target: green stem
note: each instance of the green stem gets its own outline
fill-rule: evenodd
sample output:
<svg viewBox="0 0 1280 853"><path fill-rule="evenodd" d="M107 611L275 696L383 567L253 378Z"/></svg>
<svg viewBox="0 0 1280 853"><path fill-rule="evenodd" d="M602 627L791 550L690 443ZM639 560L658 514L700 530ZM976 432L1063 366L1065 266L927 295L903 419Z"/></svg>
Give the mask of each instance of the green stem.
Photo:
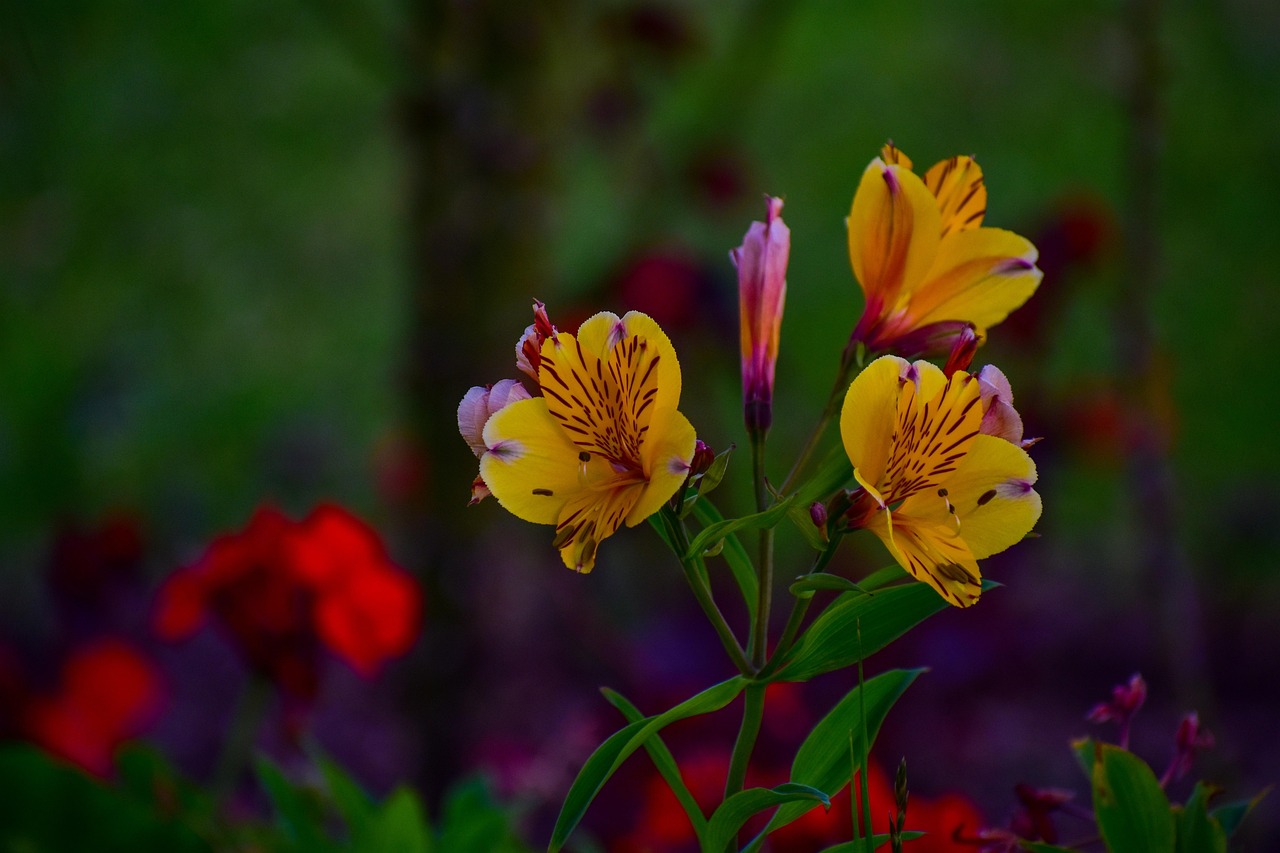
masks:
<svg viewBox="0 0 1280 853"><path fill-rule="evenodd" d="M768 626L771 607L773 582L773 557L774 531L772 527L760 530L759 545L759 563L758 594L756 614L748 647L751 653L753 664L757 670L763 666L767 656ZM770 499L767 489L764 468L764 456L765 440L762 434L751 436L753 472L757 513L766 509Z"/></svg>
<svg viewBox="0 0 1280 853"><path fill-rule="evenodd" d="M759 672L759 677L764 678L776 671L794 642L812 600L812 596L798 597L793 601L792 608L782 634L767 663ZM814 562L806 574L811 574L822 571L830 561L842 537L841 533L836 533L826 550L815 558Z"/></svg>
<svg viewBox="0 0 1280 853"><path fill-rule="evenodd" d="M741 674L752 677L756 670L748 660L747 656L714 600L707 579L707 574L699 556L688 558L689 538L683 521L664 508L662 517L677 548L681 565L687 580L699 604L710 621L727 653Z"/></svg>
<svg viewBox="0 0 1280 853"><path fill-rule="evenodd" d="M784 494L791 490L825 433L829 422L836 413L847 389L855 362L847 350L842 358L839 372L819 418L801 450L781 489Z"/></svg>
<svg viewBox="0 0 1280 853"><path fill-rule="evenodd" d="M744 696L743 718L733 750L726 782L725 799L744 790L746 772L760 728L763 715L765 684L753 684L745 689Z"/></svg>
<svg viewBox="0 0 1280 853"><path fill-rule="evenodd" d="M234 792L239 775L248 763L257 734L267 709L271 692L270 684L263 678L253 674L239 698L221 751L219 755L211 784L211 789L215 802L222 802Z"/></svg>

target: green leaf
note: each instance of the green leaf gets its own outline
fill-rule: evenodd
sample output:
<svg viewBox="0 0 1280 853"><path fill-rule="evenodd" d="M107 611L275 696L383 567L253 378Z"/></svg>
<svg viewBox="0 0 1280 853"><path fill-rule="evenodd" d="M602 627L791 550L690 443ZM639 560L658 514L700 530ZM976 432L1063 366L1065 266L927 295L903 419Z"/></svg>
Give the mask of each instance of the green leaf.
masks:
<svg viewBox="0 0 1280 853"><path fill-rule="evenodd" d="M451 853L513 853L526 849L517 837L513 827L512 815L494 800L486 780L478 775L459 782L450 791L443 808L439 850Z"/></svg>
<svg viewBox="0 0 1280 853"><path fill-rule="evenodd" d="M860 740L862 727L859 710L865 703L866 713L865 727L869 749L892 705L924 670L891 670L867 680L862 688L855 687L845 695L811 731L799 748L792 766L791 777L793 781L836 794L849 783L853 770L849 757L848 743L851 733ZM808 809L799 804L782 806L770 821L769 831L788 824L803 815Z"/></svg>
<svg viewBox="0 0 1280 853"><path fill-rule="evenodd" d="M1212 810L1209 815L1220 824L1228 837L1234 835L1245 818L1270 791L1272 786L1268 786L1261 791L1251 799L1224 804Z"/></svg>
<svg viewBox="0 0 1280 853"><path fill-rule="evenodd" d="M645 747L660 774L684 809L701 843L708 823L706 818L684 781L674 757L659 735L655 734L645 743ZM602 688L601 692L610 703L621 712L630 724L644 719L644 715L622 695L608 688Z"/></svg>
<svg viewBox="0 0 1280 853"><path fill-rule="evenodd" d="M812 503L817 500L826 500L839 489L846 485L853 475L852 466L842 446L838 445L828 453L816 475L805 483L792 495L798 504L807 508Z"/></svg>
<svg viewBox="0 0 1280 853"><path fill-rule="evenodd" d="M1214 791L1202 782L1197 782L1191 796L1183 807L1178 811L1176 853L1226 853L1227 845L1227 836L1222 826L1210 818L1207 809L1207 801Z"/></svg>
<svg viewBox="0 0 1280 853"><path fill-rule="evenodd" d="M788 512L788 517L806 541L815 551L822 552L827 549L828 545L825 527L820 528L814 524L809 508L811 504L794 503Z"/></svg>
<svg viewBox="0 0 1280 853"><path fill-rule="evenodd" d="M812 597L817 590L834 590L844 592L854 592L865 595L870 594L859 585L841 576L827 573L818 572L799 577L789 588L790 593L797 597Z"/></svg>
<svg viewBox="0 0 1280 853"><path fill-rule="evenodd" d="M749 624L754 624L756 610L758 602L758 577L750 557L736 534L723 537L724 548L720 555L727 563L743 598L749 614ZM724 522L723 517L714 505L704 499L696 502L693 508L693 515L704 528Z"/></svg>
<svg viewBox="0 0 1280 853"><path fill-rule="evenodd" d="M1095 742L1092 738L1084 737L1071 742L1070 746L1074 757L1084 773L1087 780L1092 780L1093 769L1097 756L1097 751L1095 747Z"/></svg>
<svg viewBox="0 0 1280 853"><path fill-rule="evenodd" d="M554 853L561 849L602 787L624 761L654 734L673 722L718 710L724 707L740 694L748 682L741 677L736 676L696 695L663 713L631 723L611 736L594 751L582 768L566 796L549 844L549 853Z"/></svg>
<svg viewBox="0 0 1280 853"><path fill-rule="evenodd" d="M1114 853L1169 853L1175 846L1175 823L1168 800L1149 766L1130 752L1109 744L1096 744L1092 776L1093 802L1099 828L1108 849Z"/></svg>
<svg viewBox="0 0 1280 853"><path fill-rule="evenodd" d="M366 792L334 761L316 750L312 757L320 770L334 804L346 824L349 837L354 840L366 832L367 828L375 813L373 802Z"/></svg>
<svg viewBox="0 0 1280 853"><path fill-rule="evenodd" d="M702 847L704 853L719 853L732 843L740 828L754 815L766 809L793 802L818 803L830 808L830 799L823 791L810 786L788 782L771 789L753 788L737 793L727 799L712 815Z"/></svg>
<svg viewBox="0 0 1280 853"><path fill-rule="evenodd" d="M805 681L819 674L843 668L859 661L859 648L864 658L882 648L928 617L949 606L928 584L914 582L883 588L873 596L852 592L843 593L818 616L787 654L788 659L773 676L772 680ZM985 591L998 585L990 580L982 582ZM861 623L861 645L858 641L857 624Z"/></svg>
<svg viewBox="0 0 1280 853"><path fill-rule="evenodd" d="M720 485L727 470L730 456L735 449L736 445L730 445L727 449L716 455L712 463L704 474L699 478L697 487L699 495L707 495Z"/></svg>
<svg viewBox="0 0 1280 853"><path fill-rule="evenodd" d="M402 786L396 789L373 814L362 833L353 840L352 849L358 853L376 853L393 850L405 853L430 853L435 847L424 811L418 798L410 788Z"/></svg>
<svg viewBox="0 0 1280 853"><path fill-rule="evenodd" d="M257 775L275 810L280 823L286 834L302 848L307 850L328 849L333 846L320 829L323 816L315 801L307 792L293 784L273 762L263 756L258 756L254 763Z"/></svg>
<svg viewBox="0 0 1280 853"><path fill-rule="evenodd" d="M851 841L843 842L823 849L820 853L862 853L865 843L864 838L857 838ZM872 845L876 848L889 842L890 838L889 833L881 833L872 835ZM902 831L901 838L905 841L909 841L924 837L927 833L920 831Z"/></svg>
<svg viewBox="0 0 1280 853"><path fill-rule="evenodd" d="M685 558L690 558L712 552L723 539L740 530L749 529L770 528L776 526L784 517L796 497L792 496L775 504L764 511L733 519L724 520L707 526L693 539Z"/></svg>

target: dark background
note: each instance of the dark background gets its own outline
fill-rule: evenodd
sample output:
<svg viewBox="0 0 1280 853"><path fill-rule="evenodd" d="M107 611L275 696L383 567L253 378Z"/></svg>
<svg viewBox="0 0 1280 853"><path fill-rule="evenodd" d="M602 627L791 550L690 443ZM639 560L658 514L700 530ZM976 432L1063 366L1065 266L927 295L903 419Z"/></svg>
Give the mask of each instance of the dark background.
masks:
<svg viewBox="0 0 1280 853"><path fill-rule="evenodd" d="M885 765L906 753L918 791L965 790L996 824L1012 809L1014 782L1082 788L1065 742L1091 730L1082 714L1136 670L1152 688L1133 746L1161 772L1180 713L1195 707L1219 742L1200 767L1239 797L1276 779L1280 468L1274 347L1280 311L1273 230L1280 179L1280 10L1264 2L901 3L420 3L320 0L170 4L73 1L4 6L0 49L0 639L37 669L86 632L112 630L151 647L170 675L170 710L151 735L191 774L207 773L219 736L180 721L228 712L233 693L201 682L242 677L215 636L187 648L159 648L146 634L148 599L161 578L269 501L298 516L322 500L337 500L375 524L427 591L424 639L372 689L335 664L312 719L318 737L375 789L409 778L433 796L464 771L485 766L536 816L559 798L586 752L618 723L592 688L616 685L651 710L728 674L672 560L654 550L647 530L624 531L605 545L596 574L577 578L557 565L548 530L517 523L493 503L464 508L475 464L453 427L456 404L468 387L514 376L513 349L536 295L566 330L597 310L646 309L669 330L685 369L684 409L710 445L744 444L738 409L735 279L727 258L768 193L782 196L793 240L769 471L779 479L817 413L862 300L848 266L843 221L863 167L891 137L922 169L954 153L976 153L991 191L987 223L1029 236L1041 249L1042 289L979 353L1009 374L1041 468L1042 536L988 562L986 573L1007 585L970 611L942 615L871 664L932 666L891 716L879 748ZM140 528L145 552L131 591L69 625L46 582L58 537L116 516ZM725 510L746 510L748 466L740 459L722 492ZM887 558L864 542L844 567L862 572ZM1263 803L1252 836L1275 833L1275 804ZM813 714L848 684L810 686ZM783 577L801 554L798 540L783 536ZM224 665L191 672L197 654Z"/></svg>

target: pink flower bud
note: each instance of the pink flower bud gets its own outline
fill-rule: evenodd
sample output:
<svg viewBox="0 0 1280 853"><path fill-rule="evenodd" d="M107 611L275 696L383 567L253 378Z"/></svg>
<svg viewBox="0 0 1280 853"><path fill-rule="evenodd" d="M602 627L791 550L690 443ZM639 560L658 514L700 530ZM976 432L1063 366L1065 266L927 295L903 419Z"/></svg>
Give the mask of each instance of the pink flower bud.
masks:
<svg viewBox="0 0 1280 853"><path fill-rule="evenodd" d="M527 328L516 346L517 367L539 383L540 352L543 342L549 338L554 340L558 332L551 323L545 310L544 303L536 299L532 302L536 321Z"/></svg>
<svg viewBox="0 0 1280 853"><path fill-rule="evenodd" d="M767 431L772 421L772 399L786 289L785 279L790 247L790 231L780 217L783 202L778 198L766 197L766 218L764 222L753 222L745 236L742 245L729 253L738 272L739 287L741 358L745 421L749 433L756 435Z"/></svg>
<svg viewBox="0 0 1280 853"><path fill-rule="evenodd" d="M809 508L810 517L815 527L822 529L826 527L828 515L826 506L820 502L813 502Z"/></svg>
<svg viewBox="0 0 1280 853"><path fill-rule="evenodd" d="M1087 721L1095 723L1116 722L1120 727L1119 745L1123 748L1128 748L1129 727L1133 717L1145 701L1147 690L1146 685L1140 674L1135 673L1126 684L1114 687L1112 691L1112 700L1095 706L1086 716Z"/></svg>
<svg viewBox="0 0 1280 853"><path fill-rule="evenodd" d="M992 365L985 365L978 374L979 386L984 413L980 429L982 433L1004 439L1018 446L1025 448L1035 444L1039 439L1023 439L1023 421L1013 405L1013 396L1011 386L1007 378L999 369Z"/></svg>
<svg viewBox="0 0 1280 853"><path fill-rule="evenodd" d="M1175 735L1175 754L1170 765L1162 780L1162 784L1182 778L1190 771L1196 752L1212 747L1215 741L1211 733L1200 726L1197 712L1190 712L1181 721Z"/></svg>
<svg viewBox="0 0 1280 853"><path fill-rule="evenodd" d="M518 380L502 380L490 386L474 386L465 395L458 407L458 425L460 433L477 458L481 457L487 450L483 437L484 426L494 413L517 401L530 398L530 394ZM478 475L472 485L470 505L474 505L488 496L489 491L482 478Z"/></svg>
<svg viewBox="0 0 1280 853"><path fill-rule="evenodd" d="M973 359L981 340L972 324L967 324L956 336L952 344L952 348L944 367L944 375L949 378L957 371L967 371Z"/></svg>

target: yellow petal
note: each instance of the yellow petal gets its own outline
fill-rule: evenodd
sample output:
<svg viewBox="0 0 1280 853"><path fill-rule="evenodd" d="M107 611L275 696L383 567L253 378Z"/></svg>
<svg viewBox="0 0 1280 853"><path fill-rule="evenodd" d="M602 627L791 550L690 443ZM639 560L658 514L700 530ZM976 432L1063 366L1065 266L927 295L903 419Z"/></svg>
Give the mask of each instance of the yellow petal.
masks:
<svg viewBox="0 0 1280 853"><path fill-rule="evenodd" d="M926 186L937 200L941 217L941 232L943 236L951 232L971 229L980 226L987 207L987 193L981 169L973 158L966 156L956 156L940 162L928 170L923 179Z"/></svg>
<svg viewBox="0 0 1280 853"><path fill-rule="evenodd" d="M894 512L883 510L870 528L883 541L899 564L917 579L931 585L949 604L966 608L976 602L981 592L980 569L966 542L956 535L954 527L913 518L901 509Z"/></svg>
<svg viewBox="0 0 1280 853"><path fill-rule="evenodd" d="M576 337L585 350L599 358L605 359L610 349L621 339L623 329L621 317L612 312L604 311L594 315L582 323L577 333Z"/></svg>
<svg viewBox="0 0 1280 853"><path fill-rule="evenodd" d="M641 492L638 485L580 491L564 505L558 518L554 545L559 551L566 567L581 573L589 573L594 567L599 544L616 531L632 508Z"/></svg>
<svg viewBox="0 0 1280 853"><path fill-rule="evenodd" d="M979 432L983 414L978 381L973 377L959 370L929 399L920 405L912 384L906 385L900 398L894 429L893 449L887 463L884 479L887 485L886 502L895 503L918 493L935 491L956 471Z"/></svg>
<svg viewBox="0 0 1280 853"><path fill-rule="evenodd" d="M660 509L664 503L671 499L687 477L696 441L695 429L684 415L677 411L672 413L665 424L654 418L645 448L649 458L647 471L648 483L625 520L628 526L635 526Z"/></svg>
<svg viewBox="0 0 1280 853"><path fill-rule="evenodd" d="M913 166L912 160L893 144L891 140L881 147L880 157L887 165L899 165L906 169L911 170Z"/></svg>
<svg viewBox="0 0 1280 853"><path fill-rule="evenodd" d="M999 322L1028 299L1038 286L1043 274L1034 264L1039 254L1029 241L1009 231L991 228L979 228L951 233L944 239L929 277L912 296L911 311L918 325L947 320L960 320L973 323L980 332Z"/></svg>
<svg viewBox="0 0 1280 853"><path fill-rule="evenodd" d="M480 462L481 475L485 484L502 506L517 517L534 523L555 524L567 499L583 490L579 478L579 447L572 443L549 413L544 398L532 398L511 404L490 417L484 429L484 439L487 449Z"/></svg>
<svg viewBox="0 0 1280 853"><path fill-rule="evenodd" d="M946 497L958 518L959 534L979 560L1002 551L1021 540L1032 530L1041 513L1041 498L1032 488L1037 476L1034 463L1025 450L1003 439L987 435L979 435L970 446L968 453L955 473L944 482ZM935 495L921 493L902 504L901 510L914 516L941 523L949 514L944 501Z"/></svg>
<svg viewBox="0 0 1280 853"><path fill-rule="evenodd" d="M940 227L937 203L917 175L902 166L889 165L877 157L865 170L853 201L848 222L848 244L853 271L870 304L873 298L880 298L885 306L892 306L900 294L911 291L920 284L932 265L938 250Z"/></svg>
<svg viewBox="0 0 1280 853"><path fill-rule="evenodd" d="M863 486L877 491L883 478L890 453L898 402L902 387L900 378L909 366L905 360L895 356L883 356L873 361L854 379L846 393L840 416L840 429L842 441L858 480Z"/></svg>

